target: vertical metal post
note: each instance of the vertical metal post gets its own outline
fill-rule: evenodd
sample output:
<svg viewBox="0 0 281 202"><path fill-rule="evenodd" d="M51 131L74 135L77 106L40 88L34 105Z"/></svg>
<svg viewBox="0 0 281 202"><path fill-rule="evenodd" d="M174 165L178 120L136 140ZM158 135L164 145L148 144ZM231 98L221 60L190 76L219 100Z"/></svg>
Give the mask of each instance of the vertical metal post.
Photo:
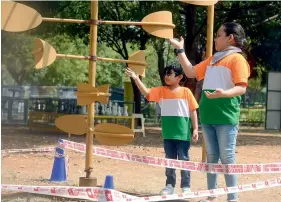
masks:
<svg viewBox="0 0 281 202"><path fill-rule="evenodd" d="M210 57L213 53L213 36L214 18L214 5L210 6L208 6L208 10L207 27L207 42L206 53L206 57ZM202 145L202 161L205 162L206 160L206 148L205 143L203 138Z"/></svg>
<svg viewBox="0 0 281 202"><path fill-rule="evenodd" d="M92 163L93 157L93 133L90 129L93 126L94 122L94 103L91 104L87 106L88 108L87 113L89 130L88 131L86 137L86 154L85 167L86 177L80 177L79 186L96 186L97 184L97 179L91 177L91 173L93 168L93 161ZM90 55L91 57L96 56L97 48L97 32L98 24L97 26L98 18L98 1L96 0L95 1L91 1L91 14L90 35ZM89 72L88 83L94 87L95 87L96 71L96 61L92 60L89 60Z"/></svg>

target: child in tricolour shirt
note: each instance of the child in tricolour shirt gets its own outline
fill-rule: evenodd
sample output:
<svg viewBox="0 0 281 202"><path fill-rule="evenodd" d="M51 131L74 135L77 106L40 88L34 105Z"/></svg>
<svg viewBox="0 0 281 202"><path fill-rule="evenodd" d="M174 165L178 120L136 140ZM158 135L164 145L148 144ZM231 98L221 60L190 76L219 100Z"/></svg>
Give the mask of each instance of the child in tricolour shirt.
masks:
<svg viewBox="0 0 281 202"><path fill-rule="evenodd" d="M191 91L187 88L181 86L185 79L183 70L181 66L174 65L170 65L164 68L164 76L165 86L161 86L148 89L145 86L139 78L131 69L127 68L126 74L134 80L139 89L146 97L150 101L157 102L161 109L162 136L164 141L164 145L165 157L169 159L175 159L189 161L189 154L191 135L194 142L198 141L198 132L197 111L198 105ZM159 194L166 195L173 194L175 193L176 175L175 169L170 168L166 168L166 185ZM190 192L190 171L185 170L181 170L181 183L182 193L186 193ZM191 125L193 130L191 133Z"/></svg>

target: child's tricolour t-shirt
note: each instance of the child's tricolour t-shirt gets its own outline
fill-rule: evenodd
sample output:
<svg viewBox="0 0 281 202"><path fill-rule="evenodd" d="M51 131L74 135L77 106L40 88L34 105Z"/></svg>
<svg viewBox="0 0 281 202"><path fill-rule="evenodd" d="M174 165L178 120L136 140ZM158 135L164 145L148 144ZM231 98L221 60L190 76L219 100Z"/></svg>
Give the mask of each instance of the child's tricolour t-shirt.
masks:
<svg viewBox="0 0 281 202"><path fill-rule="evenodd" d="M179 140L190 141L191 125L190 112L197 109L198 105L192 93L188 88L182 87L176 92L172 92L169 88L165 86L151 88L149 93L146 98L150 101L158 102L160 106L161 110L161 114L162 134L163 139L174 139Z"/></svg>
<svg viewBox="0 0 281 202"><path fill-rule="evenodd" d="M195 66L196 77L198 81L204 79L202 93L199 110L200 116L200 120L202 124L238 124L239 121L240 111L241 96L239 96L228 98L220 98L210 99L205 95L205 91L213 92L219 88L224 90L228 90L232 88L236 85L240 85L247 86L248 80L249 75L250 77L250 68L248 63L242 55L238 53L234 53L225 57L213 65L209 65L213 57L210 57L204 61Z"/></svg>

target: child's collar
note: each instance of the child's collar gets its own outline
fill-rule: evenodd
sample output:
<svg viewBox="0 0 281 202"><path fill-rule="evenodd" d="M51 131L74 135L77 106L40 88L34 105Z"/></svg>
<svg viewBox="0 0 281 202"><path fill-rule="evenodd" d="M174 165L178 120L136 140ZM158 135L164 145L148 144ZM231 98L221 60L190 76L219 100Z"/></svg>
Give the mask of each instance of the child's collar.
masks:
<svg viewBox="0 0 281 202"><path fill-rule="evenodd" d="M234 46L229 46L229 47L221 51L216 52L213 56L212 61L211 60L210 65L213 65L214 64L225 57L231 54L236 53L242 52L243 51L239 48Z"/></svg>

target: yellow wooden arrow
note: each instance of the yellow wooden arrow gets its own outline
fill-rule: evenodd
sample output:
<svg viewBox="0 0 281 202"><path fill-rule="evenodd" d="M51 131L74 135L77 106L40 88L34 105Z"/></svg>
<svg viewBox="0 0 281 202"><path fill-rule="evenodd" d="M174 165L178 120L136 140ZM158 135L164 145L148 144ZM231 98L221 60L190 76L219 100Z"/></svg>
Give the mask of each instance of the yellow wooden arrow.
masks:
<svg viewBox="0 0 281 202"><path fill-rule="evenodd" d="M97 139L100 144L105 145L114 146L127 144L133 141L135 137L135 135L132 129L126 127L121 125L108 123L103 123L95 126L94 131L95 138Z"/></svg>
<svg viewBox="0 0 281 202"><path fill-rule="evenodd" d="M35 10L29 7L22 4L10 1L1 1L1 29L6 31L13 32L20 32L32 29L36 27L41 24L42 20L42 18L40 14Z"/></svg>
<svg viewBox="0 0 281 202"><path fill-rule="evenodd" d="M88 130L87 117L84 115L66 115L60 117L55 120L55 124L57 128L61 130L70 134L81 135L85 134Z"/></svg>
<svg viewBox="0 0 281 202"><path fill-rule="evenodd" d="M114 146L127 144L133 141L135 137L135 135L132 129L126 127L121 125L108 123L104 123L96 125L95 128L88 124L86 115L67 115L57 118L55 122L56 126L56 127L65 132L76 135L81 135L85 134L89 131L93 133L94 133L95 137L100 144Z"/></svg>
<svg viewBox="0 0 281 202"><path fill-rule="evenodd" d="M35 63L35 67L36 69L40 69L46 67L50 65L55 61L57 57L63 58L76 59L88 60L92 60L92 58L88 56L71 55L65 54L57 54L56 50L47 42L36 37L33 52ZM129 60L125 60L108 58L96 57L95 59L99 61L126 63L127 63L129 67L135 71L135 72L143 77L145 76L145 69L147 65L145 61L145 56L144 51L137 51L129 57Z"/></svg>
<svg viewBox="0 0 281 202"><path fill-rule="evenodd" d="M1 21L2 27L1 25L2 30L16 32L26 31L36 27L41 24L42 21L51 22L76 23L90 24L93 23L91 20L69 19L53 18L44 18L35 10L29 7L19 3L13 2L8 2L2 1L1 16L2 20ZM175 26L172 22L172 13L168 11L161 11L152 13L144 17L141 22L127 21L106 21L98 20L97 23L100 24L110 24L133 25L138 25L142 26L145 31L155 36L163 38L173 38L173 30Z"/></svg>
<svg viewBox="0 0 281 202"><path fill-rule="evenodd" d="M99 103L107 104L111 95L109 92L109 85L107 84L103 85L99 87L94 87L89 84L85 83L79 83L77 87L77 92L75 93L77 97L77 104L80 105L88 105L96 101L101 102Z"/></svg>

